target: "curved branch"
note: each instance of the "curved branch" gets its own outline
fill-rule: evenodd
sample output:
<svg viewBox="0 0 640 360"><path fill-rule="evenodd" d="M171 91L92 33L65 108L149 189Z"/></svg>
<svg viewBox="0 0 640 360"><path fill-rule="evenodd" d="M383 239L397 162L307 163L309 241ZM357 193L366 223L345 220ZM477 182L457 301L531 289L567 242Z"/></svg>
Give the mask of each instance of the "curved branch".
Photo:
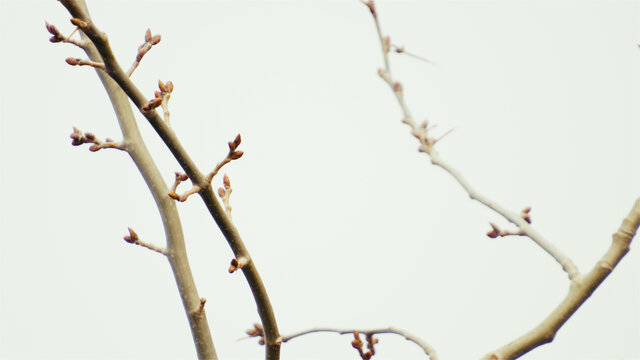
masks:
<svg viewBox="0 0 640 360"><path fill-rule="evenodd" d="M464 189L472 199L476 200L494 211L518 227L524 234L530 238L557 261L567 273L570 279L574 280L580 276L579 270L572 260L546 239L517 214L508 210L477 192L457 170L442 160L434 146L438 140L428 136L427 122L420 125L416 124L405 102L401 83L394 80L391 74L391 68L388 54L391 46L389 37L385 37L382 32L374 2L373 0L363 1L371 12L382 48L384 64L384 69L379 69L379 75L389 86L393 92L404 116L403 122L411 127L412 135L420 141L420 151L424 152L430 157L432 164L440 167L450 174Z"/></svg>
<svg viewBox="0 0 640 360"><path fill-rule="evenodd" d="M617 231L613 234L611 246L590 272L573 283L565 299L536 327L519 338L483 357L483 359L491 360L514 359L526 353L539 346L552 341L559 329L592 294L612 271L629 250L630 244L640 224L640 199L639 197Z"/></svg>
<svg viewBox="0 0 640 360"><path fill-rule="evenodd" d="M76 0L59 0L72 16L85 22L80 29L91 39L102 58L105 67L104 71L117 83L148 121L166 145L194 185L200 188L199 193L207 208L229 244L236 258L248 258L248 264L242 268L243 272L251 290L256 303L258 312L265 330L266 342L266 359L279 359L281 340L272 306L265 287L254 263L237 229L219 203L208 179L197 167L184 148L171 128L155 110L143 111L143 107L148 103L147 99L131 80L117 62L110 46L106 35L94 25Z"/></svg>
<svg viewBox="0 0 640 360"><path fill-rule="evenodd" d="M367 335L384 334L395 334L403 337L408 341L412 342L421 348L431 360L437 360L438 358L434 348L432 347L424 341L409 333L403 330L392 327L387 328L373 329L369 330L349 329L321 328L314 328L299 332L283 337L283 342L287 342L295 338L312 333L325 332L337 333L341 335L350 334L356 332Z"/></svg>

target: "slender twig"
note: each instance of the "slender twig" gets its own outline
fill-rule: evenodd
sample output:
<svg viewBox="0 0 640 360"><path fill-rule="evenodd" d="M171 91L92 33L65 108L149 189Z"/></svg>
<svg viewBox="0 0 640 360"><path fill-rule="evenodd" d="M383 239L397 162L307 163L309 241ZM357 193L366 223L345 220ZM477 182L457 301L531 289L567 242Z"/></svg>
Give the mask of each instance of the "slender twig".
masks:
<svg viewBox="0 0 640 360"><path fill-rule="evenodd" d="M258 312L266 333L266 347L265 351L267 359L279 359L281 340L274 312L265 287L258 271L237 229L226 214L224 209L218 201L210 184L210 179L199 170L171 128L155 110L147 111L141 110L149 102L127 75L116 60L105 33L99 30L94 23L90 22L85 12L79 5L78 0L59 0L73 17L86 21L86 26L80 28L91 40L97 49L105 65L105 71L122 89L145 117L166 145L194 185L200 186L199 193L211 215L225 237L236 258L242 257L248 259L248 264L241 269L248 283L256 303Z"/></svg>
<svg viewBox="0 0 640 360"><path fill-rule="evenodd" d="M436 65L436 63L428 59L408 51L403 47L392 44L391 45L391 49L395 52L399 54L403 54L421 61L431 64Z"/></svg>
<svg viewBox="0 0 640 360"><path fill-rule="evenodd" d="M305 335L313 333L326 332L337 333L341 335L350 334L356 332L367 335L384 334L395 334L401 336L420 347L431 360L437 360L438 358L434 348L424 341L406 331L392 327L385 328L364 330L358 329L347 329L325 328L321 328L317 327L285 336L282 339L283 342L287 342L295 338Z"/></svg>
<svg viewBox="0 0 640 360"><path fill-rule="evenodd" d="M139 239L138 235L137 234L133 229L129 228L128 231L129 231L129 235L124 236L124 240L129 243L141 246L151 250L162 254L166 256L168 255L167 251L164 249L156 246L152 244L147 243Z"/></svg>
<svg viewBox="0 0 640 360"><path fill-rule="evenodd" d="M478 201L516 225L521 232L530 238L557 261L567 273L571 280L576 280L580 275L579 270L572 260L547 240L519 215L508 210L497 203L481 194L462 176L460 172L444 161L434 147L437 140L429 136L426 127L416 125L404 99L402 85L393 79L389 59L390 39L383 35L373 0L363 1L371 12L382 48L384 68L378 71L379 75L391 88L402 111L404 117L403 122L411 127L412 134L420 141L420 151L424 152L431 158L431 163L442 168L452 176L464 189L468 194L470 198Z"/></svg>

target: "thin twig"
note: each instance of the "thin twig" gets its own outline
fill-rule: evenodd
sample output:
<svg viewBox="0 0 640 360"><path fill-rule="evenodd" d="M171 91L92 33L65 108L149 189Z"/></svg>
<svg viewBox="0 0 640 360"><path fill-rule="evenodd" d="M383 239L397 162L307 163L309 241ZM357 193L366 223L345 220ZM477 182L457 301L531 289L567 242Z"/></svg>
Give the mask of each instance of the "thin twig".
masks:
<svg viewBox="0 0 640 360"><path fill-rule="evenodd" d="M567 273L571 280L577 279L580 275L578 268L570 259L551 243L547 240L522 218L481 194L471 186L465 178L454 168L443 160L434 147L437 140L429 136L426 128L416 125L404 99L402 85L393 79L389 59L389 38L383 35L373 0L364 1L372 13L382 48L384 68L378 71L379 75L389 86L393 92L404 116L403 122L411 127L411 133L421 142L420 151L424 152L431 158L431 163L442 168L452 176L461 185L471 198L478 201L502 216L517 226L520 231L530 238L557 261Z"/></svg>
<svg viewBox="0 0 640 360"><path fill-rule="evenodd" d="M395 334L403 337L407 340L419 346L431 360L437 360L438 358L434 348L424 341L406 331L392 327L387 328L373 329L366 330L356 329L319 328L314 328L289 335L283 337L282 341L287 342L295 338L312 333L325 332L337 333L341 335L352 334L355 332L361 333L366 335L385 334Z"/></svg>

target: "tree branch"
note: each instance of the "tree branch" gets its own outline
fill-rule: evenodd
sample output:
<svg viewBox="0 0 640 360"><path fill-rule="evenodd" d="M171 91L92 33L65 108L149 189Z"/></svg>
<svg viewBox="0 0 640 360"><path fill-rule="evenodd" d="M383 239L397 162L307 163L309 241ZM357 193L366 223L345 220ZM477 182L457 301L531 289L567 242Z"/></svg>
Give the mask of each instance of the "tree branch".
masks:
<svg viewBox="0 0 640 360"><path fill-rule="evenodd" d="M323 328L314 328L299 332L283 337L283 342L288 342L288 341L301 336L313 333L324 332L328 332L337 333L341 335L352 334L355 332L367 335L384 334L395 334L403 337L408 341L412 342L421 348L431 360L437 360L438 358L434 348L432 347L424 341L411 334L406 331L392 327L387 328L373 329L369 330L347 329Z"/></svg>
<svg viewBox="0 0 640 360"><path fill-rule="evenodd" d="M248 264L242 268L243 272L253 294L266 335L266 359L279 359L281 340L273 310L265 287L254 263L238 231L216 198L209 179L197 167L184 148L171 128L155 110L147 111L141 110L149 102L122 69L115 58L106 35L95 26L76 0L59 0L72 16L83 21L85 26L79 27L93 42L101 57L105 67L104 71L118 84L145 117L166 145L194 185L199 187L199 193L211 215L225 237L236 258L248 258Z"/></svg>
<svg viewBox="0 0 640 360"><path fill-rule="evenodd" d="M484 356L483 359L492 360L514 359L526 353L539 346L552 341L560 328L592 294L595 290L613 270L629 250L630 244L640 224L640 199L639 197L617 231L613 234L611 246L590 272L572 283L570 290L562 302L536 327L512 342Z"/></svg>
<svg viewBox="0 0 640 360"><path fill-rule="evenodd" d="M191 315L200 308L200 298L198 294L188 261L181 224L175 202L166 196L168 189L142 139L127 97L118 84L103 71L95 69L110 99L117 117L124 139L123 143L150 190L159 211L164 228L167 244L167 258L171 266L189 323L199 359L218 359L210 333L206 315L202 311L196 316ZM93 43L85 39L82 45L90 59L97 62L102 62L102 58ZM73 1L72 7L76 13L82 13L82 18L86 21L91 21L83 1Z"/></svg>
<svg viewBox="0 0 640 360"><path fill-rule="evenodd" d="M362 1L370 10L374 20L382 48L384 63L384 69L379 69L378 74L389 86L393 92L404 116L403 122L411 127L412 135L420 141L420 151L425 153L431 158L431 163L442 168L452 176L463 188L468 194L470 198L478 201L494 211L518 227L524 234L530 238L557 261L567 273L571 280L578 278L580 274L576 265L554 245L548 241L521 217L517 214L504 208L500 205L481 194L470 185L460 172L444 161L434 147L437 140L429 136L426 122L420 125L416 124L404 100L402 84L392 79L391 68L388 54L391 46L389 37L385 37L382 32L374 2L374 0Z"/></svg>

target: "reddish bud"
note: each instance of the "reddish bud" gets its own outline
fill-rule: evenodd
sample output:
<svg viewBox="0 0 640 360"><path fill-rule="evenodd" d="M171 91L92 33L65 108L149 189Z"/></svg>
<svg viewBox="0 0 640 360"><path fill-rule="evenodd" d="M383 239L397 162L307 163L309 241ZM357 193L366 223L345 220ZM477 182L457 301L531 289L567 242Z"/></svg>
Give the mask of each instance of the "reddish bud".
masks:
<svg viewBox="0 0 640 360"><path fill-rule="evenodd" d="M230 189L230 180L226 173L223 177L223 181L224 187L228 189L229 187Z"/></svg>
<svg viewBox="0 0 640 360"><path fill-rule="evenodd" d="M45 25L48 32L53 35L58 35L60 34L56 27L55 26L50 24L47 22L45 22Z"/></svg>
<svg viewBox="0 0 640 360"><path fill-rule="evenodd" d="M243 151L239 150L238 151L234 151L231 156L232 161L233 160L236 160L242 157L244 153Z"/></svg>
<svg viewBox="0 0 640 360"><path fill-rule="evenodd" d="M154 94L155 98L160 98L162 97L162 93L158 91L155 91Z"/></svg>
<svg viewBox="0 0 640 360"><path fill-rule="evenodd" d="M236 146L234 142L229 142L228 145L231 152L233 152L236 148Z"/></svg>
<svg viewBox="0 0 640 360"><path fill-rule="evenodd" d="M174 88L174 83L173 85L172 81L168 81L166 84L166 90L167 88L166 92L172 92Z"/></svg>
<svg viewBox="0 0 640 360"><path fill-rule="evenodd" d="M92 152L95 152L101 149L100 148L98 145L94 144L95 145L90 146L89 150Z"/></svg>
<svg viewBox="0 0 640 360"><path fill-rule="evenodd" d="M67 63L68 64L74 66L78 65L80 63L81 59L77 58L73 58L70 57L65 59L65 60Z"/></svg>
<svg viewBox="0 0 640 360"><path fill-rule="evenodd" d="M127 235L123 237L124 240L129 243L134 243L135 241L130 237L132 236Z"/></svg>
<svg viewBox="0 0 640 360"><path fill-rule="evenodd" d="M218 190L218 194L220 198L224 198L224 197L226 193L224 189L225 188L220 187Z"/></svg>
<svg viewBox="0 0 640 360"><path fill-rule="evenodd" d="M235 143L236 147L240 145L241 143L241 135L239 134L235 137L234 141L234 145Z"/></svg>
<svg viewBox="0 0 640 360"><path fill-rule="evenodd" d="M114 142L113 139L109 138L105 138L105 142Z"/></svg>
<svg viewBox="0 0 640 360"><path fill-rule="evenodd" d="M150 42L152 38L152 35L150 29L147 29L146 33L145 31L145 40L146 42Z"/></svg>
<svg viewBox="0 0 640 360"><path fill-rule="evenodd" d="M95 139L95 135L89 132L85 132L84 135L85 138L90 141L94 141Z"/></svg>
<svg viewBox="0 0 640 360"><path fill-rule="evenodd" d="M393 90L396 92L402 92L402 87L401 83L397 82L396 81L393 85Z"/></svg>
<svg viewBox="0 0 640 360"><path fill-rule="evenodd" d="M158 85L159 89L163 92L166 92L167 90L167 89L164 83L160 80L158 80Z"/></svg>
<svg viewBox="0 0 640 360"><path fill-rule="evenodd" d="M151 38L151 44L154 45L158 44L161 40L161 36L160 35L156 35Z"/></svg>

